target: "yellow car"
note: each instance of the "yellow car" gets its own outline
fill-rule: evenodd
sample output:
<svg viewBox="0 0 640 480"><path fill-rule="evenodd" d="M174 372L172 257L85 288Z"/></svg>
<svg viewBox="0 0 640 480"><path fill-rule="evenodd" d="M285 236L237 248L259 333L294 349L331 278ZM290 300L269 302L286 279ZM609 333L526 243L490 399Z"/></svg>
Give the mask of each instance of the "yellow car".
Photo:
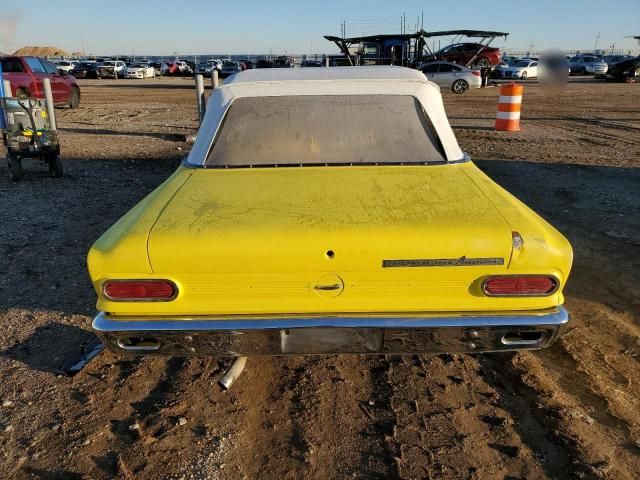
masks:
<svg viewBox="0 0 640 480"><path fill-rule="evenodd" d="M192 151L175 173L106 232L89 250L88 267L98 298L94 329L114 351L143 354L228 356L345 353L472 352L538 348L550 346L569 319L562 294L573 261L569 241L544 220L486 176L462 153L446 117L438 87L416 70L397 67L334 68L249 70L236 75L213 93Z"/></svg>

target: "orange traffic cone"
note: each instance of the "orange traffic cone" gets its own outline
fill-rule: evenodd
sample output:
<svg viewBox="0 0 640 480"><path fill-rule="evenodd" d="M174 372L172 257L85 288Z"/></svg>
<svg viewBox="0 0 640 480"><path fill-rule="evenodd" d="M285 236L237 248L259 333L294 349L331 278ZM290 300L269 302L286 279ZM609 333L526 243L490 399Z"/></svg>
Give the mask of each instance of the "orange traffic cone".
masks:
<svg viewBox="0 0 640 480"><path fill-rule="evenodd" d="M499 131L520 131L520 117L523 86L512 83L500 86L500 94L495 125L495 129Z"/></svg>

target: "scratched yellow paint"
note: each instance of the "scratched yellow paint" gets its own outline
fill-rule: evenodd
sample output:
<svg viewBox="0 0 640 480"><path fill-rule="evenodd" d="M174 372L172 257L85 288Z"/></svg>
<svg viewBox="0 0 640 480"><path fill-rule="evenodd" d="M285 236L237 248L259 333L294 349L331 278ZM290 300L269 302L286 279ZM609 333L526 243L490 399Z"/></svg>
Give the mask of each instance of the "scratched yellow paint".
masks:
<svg viewBox="0 0 640 480"><path fill-rule="evenodd" d="M110 278L168 278L177 284L181 292L174 301L149 303L111 302L99 295L98 308L116 315L143 314L155 315L377 313L446 312L526 310L551 308L564 302L561 291L549 297L489 298L481 293L480 284L487 275L508 274L553 274L564 284L572 263L572 250L566 239L545 221L470 164L416 166L297 167L242 169L191 169L180 167L177 172L101 237L91 249L88 260L91 277L98 292L103 281ZM504 265L383 268L382 260L407 259L450 259L461 258L504 258ZM324 295L316 287L329 278L345 285L337 295ZM525 240L523 249L513 252L511 231L518 231Z"/></svg>

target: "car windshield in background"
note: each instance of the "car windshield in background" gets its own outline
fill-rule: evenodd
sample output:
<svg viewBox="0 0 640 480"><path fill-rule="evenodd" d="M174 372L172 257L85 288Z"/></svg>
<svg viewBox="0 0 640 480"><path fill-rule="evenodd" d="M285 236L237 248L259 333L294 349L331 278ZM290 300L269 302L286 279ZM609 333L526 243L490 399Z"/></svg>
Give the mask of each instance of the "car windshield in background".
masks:
<svg viewBox="0 0 640 480"><path fill-rule="evenodd" d="M528 67L530 63L531 62L525 61L520 61L515 64L516 67Z"/></svg>
<svg viewBox="0 0 640 480"><path fill-rule="evenodd" d="M419 102L413 96L383 95L351 95L347 96L307 96L245 97L236 99L229 108L205 163L206 167L239 167L285 165L321 165L435 163L446 161L441 145L434 128Z"/></svg>
<svg viewBox="0 0 640 480"><path fill-rule="evenodd" d="M586 62L593 62L598 63L603 61L600 58L596 57L583 57L583 61Z"/></svg>

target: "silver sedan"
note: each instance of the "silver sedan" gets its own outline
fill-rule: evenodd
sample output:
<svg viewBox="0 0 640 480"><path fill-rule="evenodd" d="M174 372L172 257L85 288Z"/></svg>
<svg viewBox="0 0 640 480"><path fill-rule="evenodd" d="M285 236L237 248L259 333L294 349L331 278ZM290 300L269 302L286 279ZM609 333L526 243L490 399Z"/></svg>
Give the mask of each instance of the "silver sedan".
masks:
<svg viewBox="0 0 640 480"><path fill-rule="evenodd" d="M422 64L418 69L423 72L427 79L442 87L449 89L457 94L465 93L468 89L480 88L482 83L481 75L479 70L472 70L463 66L454 63L439 61Z"/></svg>

